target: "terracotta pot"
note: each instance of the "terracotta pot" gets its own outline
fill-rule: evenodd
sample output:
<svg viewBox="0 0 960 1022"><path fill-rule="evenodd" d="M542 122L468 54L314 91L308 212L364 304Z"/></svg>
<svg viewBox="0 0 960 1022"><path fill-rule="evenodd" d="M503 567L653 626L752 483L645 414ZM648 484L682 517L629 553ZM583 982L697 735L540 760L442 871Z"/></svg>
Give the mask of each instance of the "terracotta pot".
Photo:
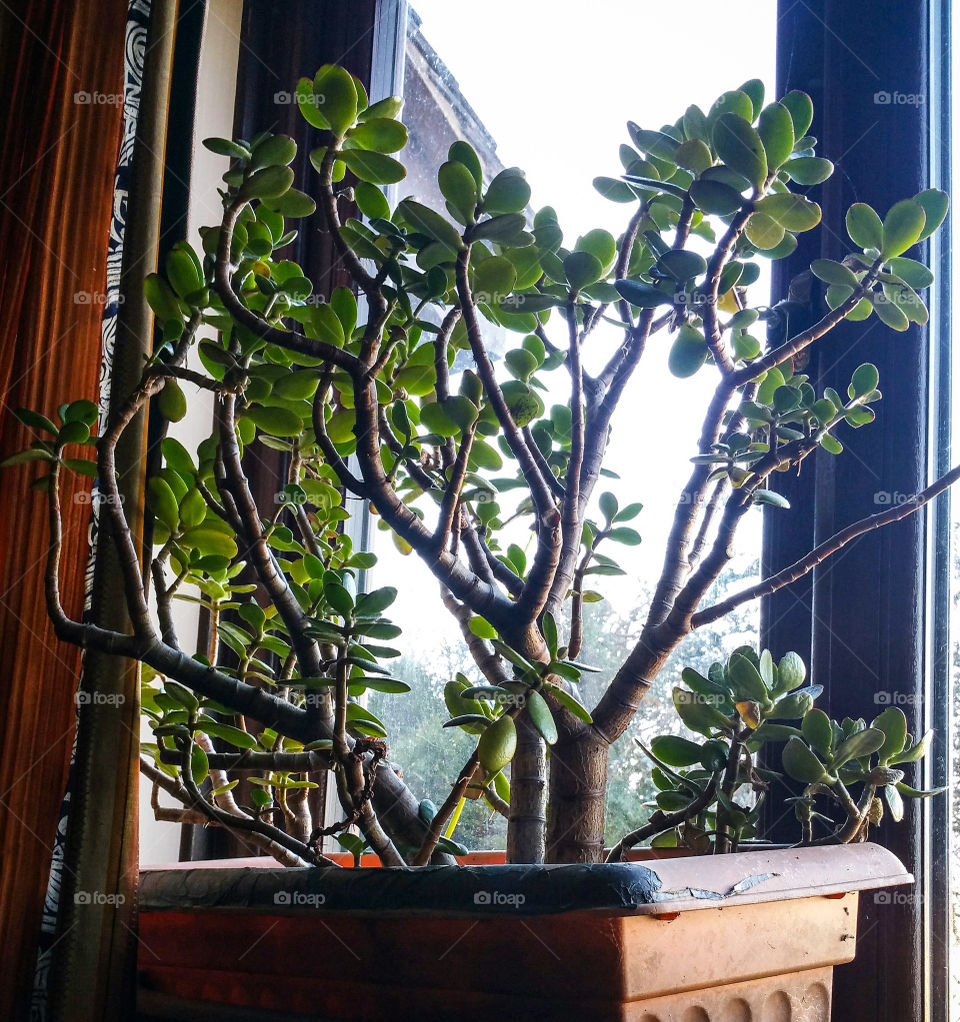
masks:
<svg viewBox="0 0 960 1022"><path fill-rule="evenodd" d="M298 870L242 865L230 869L186 868L144 870L140 878L140 1007L151 1018L262 1018L265 1010L343 1020L491 1019L662 1022L829 1022L833 967L855 957L858 891L913 881L893 854L871 843L853 846L761 851L714 857L695 856L606 865L512 866L471 863L409 871L388 869ZM215 1004L235 1006L225 1015L214 1014Z"/></svg>

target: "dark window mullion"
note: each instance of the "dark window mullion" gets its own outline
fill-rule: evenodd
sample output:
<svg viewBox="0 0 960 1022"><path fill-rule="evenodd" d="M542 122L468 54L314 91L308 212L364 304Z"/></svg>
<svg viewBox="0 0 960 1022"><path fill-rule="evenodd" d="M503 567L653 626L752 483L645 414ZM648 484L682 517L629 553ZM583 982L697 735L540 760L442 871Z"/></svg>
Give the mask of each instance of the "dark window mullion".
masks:
<svg viewBox="0 0 960 1022"><path fill-rule="evenodd" d="M950 752L954 736L951 684L952 651L957 638L950 631L953 558L951 495L950 490L933 503L929 520L927 606L927 684L924 706L924 727L935 729L936 739L924 772L924 786L930 789L950 784ZM950 1018L950 949L952 941L952 905L950 853L952 841L952 804L955 793L925 803L923 893L925 989L927 1016L931 1022L947 1022ZM931 266L937 278L931 310L930 478L937 478L950 468L952 459L953 363L951 336L952 271L951 240L951 216L931 244ZM936 0L931 9L931 184L949 191L952 183L951 139L953 133L951 91L951 3L947 0Z"/></svg>
<svg viewBox="0 0 960 1022"><path fill-rule="evenodd" d="M825 227L784 266L781 285L816 257L841 258L850 248L842 228L845 211L854 200L871 203L882 216L895 201L929 186L928 4L923 0L885 0L871 5L868 18L858 5L781 0L778 44L780 91L797 88L810 92L820 113L815 131L823 154L837 161L837 174L811 195L823 205ZM779 649L787 642L801 651L806 637L815 680L827 687L821 705L834 716L871 716L882 707L874 701L876 691L896 691L916 728L924 686L925 529L920 515L875 535L865 536L814 572L812 589L801 589L770 602L764 612L764 641ZM864 324L842 324L816 349L806 370L818 387L835 386L842 394L855 366L867 360L878 364L883 394L876 423L858 431L843 431L844 454L835 460L823 453L789 486L795 507L793 525L774 524L765 542L767 570L789 562L843 526L878 509L875 493L912 493L923 484L927 470L928 333L915 327L896 335L872 319ZM922 916L919 900L880 906L869 893L862 898L857 962L836 971L834 1017L849 1022L913 1022L922 1018ZM919 876L922 871L922 811L913 806L900 827L884 824L879 837ZM874 102L876 92L923 95L920 104ZM800 606L811 608L805 633ZM817 316L824 310L821 297L816 293Z"/></svg>

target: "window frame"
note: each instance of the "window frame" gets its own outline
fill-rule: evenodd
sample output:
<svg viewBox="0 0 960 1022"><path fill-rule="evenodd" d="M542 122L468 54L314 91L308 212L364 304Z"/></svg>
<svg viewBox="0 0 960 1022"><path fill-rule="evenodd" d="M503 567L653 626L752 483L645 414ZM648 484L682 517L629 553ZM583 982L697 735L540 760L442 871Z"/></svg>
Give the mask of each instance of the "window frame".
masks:
<svg viewBox="0 0 960 1022"><path fill-rule="evenodd" d="M883 213L894 201L949 181L949 154L940 143L945 125L949 130L949 4L942 0L883 1L872 6L869 20L857 9L820 0L778 0L778 92L798 88L811 93L817 115L812 129L826 154L840 156L838 172L814 197L823 204L825 223L840 223L848 204L862 199ZM858 542L798 584L763 601L761 628L762 641L776 650L795 649L808 658L816 681L827 686L822 702L833 717L869 715L885 685L894 685L915 730L934 725L940 734L939 750L907 782L927 785L944 776L948 741L949 648L945 638L949 573L949 496L944 494L928 510ZM773 573L845 524L871 512L878 492L914 493L942 471L949 456L950 358L946 318L949 314L949 241L923 246L938 276L931 325L892 339L884 327L845 323L811 358L811 374L836 387L861 360L877 363L884 393L875 424L844 439L843 468L821 457L811 470L779 483L794 507L788 516L765 515L763 572ZM888 904L867 893L862 899L857 960L835 974L834 1015L850 1022L948 1022L947 972L948 895L945 864L949 801L942 799L910 806L902 825L883 824L878 839L901 857L919 881L911 897ZM785 294L790 281L815 257L842 258L844 240L822 230L816 238L804 236L796 254L776 267L773 294ZM870 104L870 91L921 94L926 101L906 108ZM883 470L882 483L860 467L866 453ZM939 236L949 240L949 223Z"/></svg>
<svg viewBox="0 0 960 1022"><path fill-rule="evenodd" d="M849 161L822 191L826 222L840 223L845 206L860 197L884 211L895 198L950 181L949 149L939 142L950 120L949 42L950 4L945 0L878 0L867 25L860 11L819 0L778 0L777 76L779 93L799 87L813 96L825 152L845 155L849 144L858 146L856 163ZM876 673L831 685L830 671L842 671L847 657L833 629L855 634L857 643L876 645L875 666L904 672L906 689L926 708L926 724L949 736L949 553L950 502L944 494L928 512L899 524L884 537L867 537L845 554L839 566L821 569L761 603L761 637L774 650L797 649L827 686L825 702L832 714L864 713L877 691ZM923 898L911 905L885 905L877 912L866 896L858 964L838 971L834 997L844 1019L896 1022L925 1017L944 1022L949 1018L947 981L948 885L941 857L949 835L949 802L943 798L910 813L899 829L884 828L882 838L918 875ZM265 0L244 0L243 69L238 77L237 127L268 124L303 141L309 131L291 106L285 111L272 102L273 91L326 61L344 62L369 85L372 99L395 91L402 78L405 0L361 0L347 4L329 0L297 6L276 22ZM931 252L938 282L930 329L913 329L897 350L888 339L868 356L892 384L876 423L850 444L852 454L869 447L905 481L902 491L911 492L945 467L950 452L949 243L941 242ZM777 482L794 507L790 514L765 513L761 566L765 575L796 559L839 523L864 515L875 495L863 473L845 473L841 488L833 465L821 457L815 469ZM849 82L865 80L859 49L870 44L871 80L888 79L900 92L917 91L931 99L922 109L907 110L893 133L875 129L866 141L853 137L865 113L850 117L830 116L826 96L851 97ZM817 237L801 236L796 255L774 266L774 294L786 295L791 280L814 258L839 254L841 239L819 231ZM323 290L337 284L330 271L333 260L322 239L303 239L297 255ZM869 600L842 599L850 578L878 575L882 580L909 576L905 586L886 585L882 609ZM927 765L925 783L935 783L946 774L947 740ZM900 138L922 140L881 175L869 168L889 162ZM850 357L836 367L815 354L814 373L841 380ZM913 434L906 458L895 451L905 415ZM859 328L846 325L839 331L841 343ZM909 366L897 352L917 348ZM864 982L870 977L874 994L864 998ZM904 955L904 934L917 934ZM884 622L908 623L894 630Z"/></svg>

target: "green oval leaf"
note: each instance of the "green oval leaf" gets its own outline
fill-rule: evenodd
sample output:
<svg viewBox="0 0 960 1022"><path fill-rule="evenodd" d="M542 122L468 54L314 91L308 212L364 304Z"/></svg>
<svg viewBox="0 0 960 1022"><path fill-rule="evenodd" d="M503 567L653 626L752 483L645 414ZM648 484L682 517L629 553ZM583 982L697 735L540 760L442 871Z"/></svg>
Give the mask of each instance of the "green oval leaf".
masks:
<svg viewBox="0 0 960 1022"><path fill-rule="evenodd" d="M812 708L804 715L801 725L801 729L803 737L809 745L823 756L829 756L833 742L833 728L829 717L825 712L816 708Z"/></svg>
<svg viewBox="0 0 960 1022"><path fill-rule="evenodd" d="M757 211L768 216L787 230L798 232L810 230L820 222L821 212L819 205L802 195L786 192L766 196L758 201L754 207Z"/></svg>
<svg viewBox="0 0 960 1022"><path fill-rule="evenodd" d="M340 158L349 170L361 180L374 184L391 184L403 180L406 175L406 169L401 163L392 157L379 152L375 152L359 149L347 149L340 152Z"/></svg>
<svg viewBox="0 0 960 1022"><path fill-rule="evenodd" d="M698 207L705 213L723 216L729 215L739 209L743 202L743 198L737 190L729 185L719 181L704 179L693 181L690 187L690 193L691 197Z"/></svg>
<svg viewBox="0 0 960 1022"><path fill-rule="evenodd" d="M296 155L297 145L294 139L284 134L270 136L265 139L254 148L249 166L251 170L272 166L286 166L290 164Z"/></svg>
<svg viewBox="0 0 960 1022"><path fill-rule="evenodd" d="M671 347L668 358L668 367L671 373L679 378L686 378L695 374L705 363L709 354L705 339L699 330L688 324L684 324L680 329Z"/></svg>
<svg viewBox="0 0 960 1022"><path fill-rule="evenodd" d="M748 121L734 113L722 113L716 122L713 131L714 148L720 158L730 169L743 176L756 188L761 188L766 178L768 169L766 155L760 136Z"/></svg>
<svg viewBox="0 0 960 1022"><path fill-rule="evenodd" d="M232 559L237 556L238 551L236 543L233 537L217 528L205 525L186 530L180 540L181 545L188 549L197 549L203 556L212 555Z"/></svg>
<svg viewBox="0 0 960 1022"><path fill-rule="evenodd" d="M179 524L179 513L177 499L172 489L167 481L159 477L154 477L147 482L147 504L153 514L173 532L177 531Z"/></svg>
<svg viewBox="0 0 960 1022"><path fill-rule="evenodd" d="M514 756L517 745L517 735L514 721L511 716L504 714L483 731L477 746L480 763L488 773L495 774L508 765Z"/></svg>
<svg viewBox="0 0 960 1022"><path fill-rule="evenodd" d="M359 99L356 84L352 76L343 68L337 65L329 64L321 67L314 78L312 91L316 108L320 111L322 118L338 137L342 137L355 121L358 111Z"/></svg>
<svg viewBox="0 0 960 1022"><path fill-rule="evenodd" d="M247 732L233 726L217 722L219 723L207 723L203 724L203 730L208 736L219 738L240 749L250 749L259 746L256 738Z"/></svg>
<svg viewBox="0 0 960 1022"><path fill-rule="evenodd" d="M757 130L763 145L769 170L778 169L789 157L793 149L795 139L793 119L787 107L781 103L773 103L764 108L760 113Z"/></svg>
<svg viewBox="0 0 960 1022"><path fill-rule="evenodd" d="M793 129L796 140L805 136L812 122L813 116L813 104L809 95L799 90L795 90L788 93L780 102L790 113L793 123Z"/></svg>
<svg viewBox="0 0 960 1022"><path fill-rule="evenodd" d="M658 735L651 740L650 747L656 758L670 767L688 767L700 762L703 751L703 746L682 737L671 735Z"/></svg>
<svg viewBox="0 0 960 1022"><path fill-rule="evenodd" d="M576 292L600 279L603 273L603 266L597 257L586 251L575 251L563 259L563 267L566 277L572 291Z"/></svg>
<svg viewBox="0 0 960 1022"><path fill-rule="evenodd" d="M846 227L849 236L854 243L864 249L872 248L880 251L883 246L883 225L877 213L868 205L864 203L853 203L846 214Z"/></svg>
<svg viewBox="0 0 960 1022"><path fill-rule="evenodd" d="M794 736L789 738L784 747L782 755L783 766L786 773L795 780L808 784L824 780L827 776L826 769L817 757L802 740Z"/></svg>
<svg viewBox="0 0 960 1022"><path fill-rule="evenodd" d="M531 689L526 695L526 710L532 723L548 745L554 745L558 739L558 731L549 706L540 693Z"/></svg>
<svg viewBox="0 0 960 1022"><path fill-rule="evenodd" d="M918 194L915 199L924 210L926 218L923 230L917 240L922 241L931 235L943 223L949 207L949 198L945 192L937 189L928 189Z"/></svg>
<svg viewBox="0 0 960 1022"><path fill-rule="evenodd" d="M858 286L859 282L853 271L841 263L832 260L818 259L811 263L811 272L821 280L829 284L839 285L853 290Z"/></svg>
<svg viewBox="0 0 960 1022"><path fill-rule="evenodd" d="M750 216L746 226L745 233L752 244L763 252L773 250L784 240L785 232L784 228L772 218L760 212L755 212Z"/></svg>
<svg viewBox="0 0 960 1022"><path fill-rule="evenodd" d="M478 198L478 189L473 174L461 161L450 160L441 165L438 172L438 181L441 193L456 213L461 223L468 224L473 222Z"/></svg>
<svg viewBox="0 0 960 1022"><path fill-rule="evenodd" d="M264 203L271 210L288 218L299 218L311 215L316 210L316 203L311 197L296 189L291 188L279 197L269 197L264 199Z"/></svg>
<svg viewBox="0 0 960 1022"><path fill-rule="evenodd" d="M349 131L348 138L362 149L382 153L392 153L403 149L407 142L408 134L405 125L401 122L392 118L381 117L365 118L363 122Z"/></svg>
<svg viewBox="0 0 960 1022"><path fill-rule="evenodd" d="M286 408L277 406L266 406L255 404L246 408L243 415L250 420L262 431L272 436L285 437L297 436L304 430L303 421L298 414Z"/></svg>
<svg viewBox="0 0 960 1022"><path fill-rule="evenodd" d="M883 732L885 736L885 740L883 744L877 751L879 762L884 764L902 752L907 741L908 727L906 716L900 708L891 706L882 711L872 722L871 727L876 728Z"/></svg>
<svg viewBox="0 0 960 1022"><path fill-rule="evenodd" d="M295 173L287 166L269 166L261 169L252 174L242 185L239 192L240 198L257 198L262 199L277 198L289 190L293 183Z"/></svg>
<svg viewBox="0 0 960 1022"><path fill-rule="evenodd" d="M863 363L853 373L848 391L849 398L857 398L865 396L877 389L879 382L879 372L876 366L871 363Z"/></svg>
<svg viewBox="0 0 960 1022"><path fill-rule="evenodd" d="M483 211L489 213L520 213L525 209L530 199L531 193L530 187L522 173L516 168L508 168L498 174L491 182L483 198Z"/></svg>
<svg viewBox="0 0 960 1022"><path fill-rule="evenodd" d="M872 754L880 749L885 742L886 736L882 731L876 728L870 727L856 733L840 744L836 749L831 759L831 766L835 770L851 759L858 759Z"/></svg>
<svg viewBox="0 0 960 1022"><path fill-rule="evenodd" d="M883 222L883 240L881 252L885 259L898 256L918 242L924 228L926 216L923 206L916 199L907 199L897 203L891 208Z"/></svg>
<svg viewBox="0 0 960 1022"><path fill-rule="evenodd" d="M800 157L788 161L784 166L791 179L800 185L807 186L817 185L828 179L832 175L834 168L833 163L826 159L815 157Z"/></svg>
<svg viewBox="0 0 960 1022"><path fill-rule="evenodd" d="M632 305L641 308L654 308L661 305L672 304L674 297L645 282L625 279L621 279L614 282L614 286L619 294Z"/></svg>
<svg viewBox="0 0 960 1022"><path fill-rule="evenodd" d="M364 181L359 181L355 187L354 192L357 205L361 212L370 219L390 219L390 209L388 201L382 191L374 184Z"/></svg>

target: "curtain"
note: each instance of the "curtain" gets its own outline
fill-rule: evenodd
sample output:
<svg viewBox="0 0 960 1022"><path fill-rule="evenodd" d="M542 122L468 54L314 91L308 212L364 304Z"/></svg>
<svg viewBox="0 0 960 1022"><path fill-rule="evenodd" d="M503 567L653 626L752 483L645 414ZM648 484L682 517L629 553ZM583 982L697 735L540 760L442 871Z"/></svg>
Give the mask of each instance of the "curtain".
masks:
<svg viewBox="0 0 960 1022"><path fill-rule="evenodd" d="M49 0L19 1L0 7L0 89L5 105L5 142L0 158L0 308L0 458L22 448L35 437L12 414L21 405L48 410L79 394L96 399L102 371L101 320L109 299L107 264L117 159L123 139L124 45L128 0L102 0L97 5ZM3 471L0 482L5 511L0 517L0 693L0 845L3 867L0 877L0 930L5 936L1 951L0 1018L25 1018L36 953L36 941L72 743L79 653L57 641L46 619L42 586L42 565L46 538L42 499L27 489L37 467L29 465ZM65 562L83 565L88 551L89 503L78 501L72 484L64 491ZM78 570L64 578L64 605L76 615L83 603L84 577Z"/></svg>

